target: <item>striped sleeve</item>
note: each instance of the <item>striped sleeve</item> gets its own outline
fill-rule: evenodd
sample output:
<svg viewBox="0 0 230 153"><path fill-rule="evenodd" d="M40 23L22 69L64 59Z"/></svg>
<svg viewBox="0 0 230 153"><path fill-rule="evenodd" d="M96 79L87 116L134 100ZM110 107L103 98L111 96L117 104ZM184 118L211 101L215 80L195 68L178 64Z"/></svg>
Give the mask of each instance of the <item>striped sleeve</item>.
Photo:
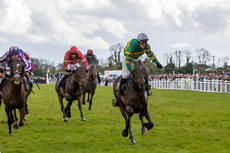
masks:
<svg viewBox="0 0 230 153"><path fill-rule="evenodd" d="M126 46L124 50L125 58L125 63L127 67L130 72L133 72L133 68L131 64L132 58L132 54L131 49L132 45L130 45L132 41L131 39Z"/></svg>
<svg viewBox="0 0 230 153"><path fill-rule="evenodd" d="M160 62L157 60L155 55L151 50L150 46L148 44L146 51L145 49L145 53L149 58L150 60L157 64L158 63Z"/></svg>

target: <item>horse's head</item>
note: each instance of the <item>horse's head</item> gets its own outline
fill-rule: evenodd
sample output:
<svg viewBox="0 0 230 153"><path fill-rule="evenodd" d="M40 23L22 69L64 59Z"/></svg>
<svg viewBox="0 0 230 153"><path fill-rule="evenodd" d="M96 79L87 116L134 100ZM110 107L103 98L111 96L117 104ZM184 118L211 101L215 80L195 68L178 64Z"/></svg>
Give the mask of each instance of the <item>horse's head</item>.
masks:
<svg viewBox="0 0 230 153"><path fill-rule="evenodd" d="M85 87L88 76L87 75L85 72L85 68L77 68L77 69L74 74L74 78L75 80L79 85L79 86L84 88Z"/></svg>
<svg viewBox="0 0 230 153"><path fill-rule="evenodd" d="M89 77L94 80L97 78L97 63L93 63L90 65L89 72Z"/></svg>
<svg viewBox="0 0 230 153"><path fill-rule="evenodd" d="M146 79L147 71L142 61L138 60L134 60L133 58L132 62L134 63L134 71L132 72L134 81L138 84L139 89L145 89L146 83L145 84Z"/></svg>
<svg viewBox="0 0 230 153"><path fill-rule="evenodd" d="M14 82L14 84L19 85L20 81L21 83L23 79L24 68L24 64L23 66L22 60L15 59L17 60L12 60L11 63L11 77Z"/></svg>

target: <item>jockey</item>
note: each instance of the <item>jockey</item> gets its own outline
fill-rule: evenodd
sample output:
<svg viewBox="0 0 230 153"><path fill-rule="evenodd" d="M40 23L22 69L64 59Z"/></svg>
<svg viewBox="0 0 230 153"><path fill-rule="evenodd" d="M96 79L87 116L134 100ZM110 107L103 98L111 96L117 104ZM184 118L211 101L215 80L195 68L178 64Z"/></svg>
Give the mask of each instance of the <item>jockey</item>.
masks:
<svg viewBox="0 0 230 153"><path fill-rule="evenodd" d="M92 49L90 49L86 52L88 53L84 55L86 59L88 62L88 68L89 68L92 62L97 62L98 61L96 55L94 54ZM98 72L97 71L98 75L98 83L102 82L101 81L100 77Z"/></svg>
<svg viewBox="0 0 230 153"><path fill-rule="evenodd" d="M34 67L31 61L31 60L26 52L23 52L20 48L20 52L22 52L25 58L26 61L28 61L26 62L30 64L31 68L28 72L27 70L25 74L26 74L26 79L28 80L31 87L32 89L33 85L33 77L34 73L33 75L34 69Z"/></svg>
<svg viewBox="0 0 230 153"><path fill-rule="evenodd" d="M76 46L72 46L69 51L67 51L64 57L64 63L63 61L64 67L64 68L66 71L67 72L62 78L57 85L57 88L60 88L61 85L64 80L68 77L71 72L74 72L77 68L77 67L81 66L79 64L80 60L83 64L83 67L86 68L88 67L88 63L83 54L78 50Z"/></svg>
<svg viewBox="0 0 230 153"><path fill-rule="evenodd" d="M117 93L120 97L123 92L122 85L128 80L129 76L129 74L133 72L134 69L133 68L131 64L132 59L140 59L140 56L144 54L145 53L149 58L151 60L156 64L158 68L162 69L163 68L162 66L156 58L154 54L151 50L150 45L146 42L149 40L146 34L144 33L140 33L137 37L129 41L126 46L124 50L124 55L122 63L122 74L120 82ZM146 76L146 89L149 97L152 93L150 91L150 87L148 83L148 76Z"/></svg>
<svg viewBox="0 0 230 153"><path fill-rule="evenodd" d="M12 59L17 59L21 60L22 59L24 67L25 67L25 71L27 72L31 70L31 64L26 60L24 55L22 51L17 47L16 46L12 46L1 58L0 56L0 63L5 62L6 76L9 76L10 74L10 63ZM3 78L0 85L0 92L2 89L3 85L5 81L5 78Z"/></svg>

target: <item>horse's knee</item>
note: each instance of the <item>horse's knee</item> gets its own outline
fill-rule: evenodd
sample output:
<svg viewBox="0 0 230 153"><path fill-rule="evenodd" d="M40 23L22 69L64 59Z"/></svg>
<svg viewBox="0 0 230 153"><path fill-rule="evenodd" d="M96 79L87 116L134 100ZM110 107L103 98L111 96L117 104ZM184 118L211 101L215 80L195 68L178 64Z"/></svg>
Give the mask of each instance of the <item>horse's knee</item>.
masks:
<svg viewBox="0 0 230 153"><path fill-rule="evenodd" d="M128 135L128 129L124 129L122 132L122 136L127 137Z"/></svg>

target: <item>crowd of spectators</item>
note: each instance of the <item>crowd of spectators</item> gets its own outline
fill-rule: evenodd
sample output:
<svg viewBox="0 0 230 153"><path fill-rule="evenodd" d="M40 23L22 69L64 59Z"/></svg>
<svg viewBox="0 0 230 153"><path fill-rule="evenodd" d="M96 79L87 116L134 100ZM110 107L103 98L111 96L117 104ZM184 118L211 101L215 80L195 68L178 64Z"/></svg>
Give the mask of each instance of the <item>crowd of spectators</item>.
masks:
<svg viewBox="0 0 230 153"><path fill-rule="evenodd" d="M201 81L206 80L221 80L230 82L230 72L224 72L225 71L218 73L219 72L213 73L203 74L199 73L193 74L185 74L181 73L177 74L163 74L153 75L149 75L149 79L150 81L154 79L160 79L158 80L164 79L168 80L168 79L172 80L179 79L193 79L194 81L199 80Z"/></svg>

